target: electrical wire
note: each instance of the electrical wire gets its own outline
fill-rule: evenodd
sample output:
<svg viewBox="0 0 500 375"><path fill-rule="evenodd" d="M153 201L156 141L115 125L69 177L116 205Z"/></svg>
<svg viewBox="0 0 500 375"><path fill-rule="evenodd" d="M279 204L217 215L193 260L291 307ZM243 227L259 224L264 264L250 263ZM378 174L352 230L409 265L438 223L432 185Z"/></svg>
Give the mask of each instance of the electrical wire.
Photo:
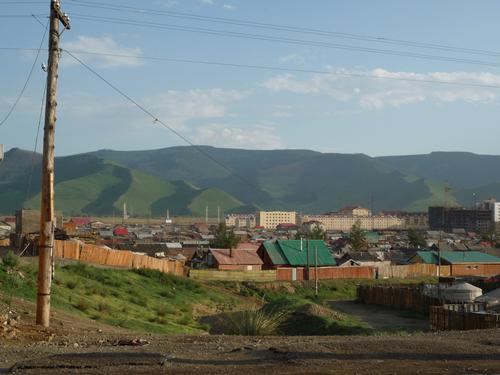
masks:
<svg viewBox="0 0 500 375"><path fill-rule="evenodd" d="M344 50L394 56L407 57L419 59L450 62L454 62L495 67L500 67L500 63L489 61L475 60L459 58L402 51L386 49L381 49L342 44L300 39L259 34L255 34L213 29L161 23L149 22L118 18L89 15L84 15L72 14L72 18L90 22L101 22L148 28L178 31L210 35L265 41L279 43Z"/></svg>
<svg viewBox="0 0 500 375"><path fill-rule="evenodd" d="M231 174L240 179L248 185L260 190L255 183L236 173L229 167L211 155L202 148L191 141L185 136L163 121L131 97L105 78L95 70L72 53L67 50L63 49L61 51L66 53L95 76L105 83L116 92L130 102L147 115L152 118L153 122L161 125L178 137L191 146L201 154Z"/></svg>
<svg viewBox="0 0 500 375"><path fill-rule="evenodd" d="M20 92L15 101L6 115L0 122L0 127L5 124L15 109L17 105L22 97L27 87L30 80L39 56L42 49L42 46L46 36L48 28L48 20L38 49L34 60L30 70L23 86Z"/></svg>
<svg viewBox="0 0 500 375"><path fill-rule="evenodd" d="M485 84L477 83L454 81L446 81L427 79L392 77L360 73L351 73L325 70L293 68L274 66L243 64L215 61L189 59L171 58L151 56L119 54L107 53L94 51L65 50L77 55L88 55L112 57L131 59L138 59L154 61L177 63L183 63L214 66L272 71L295 73L306 73L337 76L348 78L353 78L396 81L458 86L483 88L494 89L500 89L500 85ZM19 50L34 51L37 49L31 48L0 47L0 50Z"/></svg>
<svg viewBox="0 0 500 375"><path fill-rule="evenodd" d="M32 181L33 173L34 173L35 159L41 125L41 123L46 96L47 83L45 84L42 96L42 100L39 113L38 120L36 135L34 145L31 161L30 171L27 186L25 202L26 202L31 194Z"/></svg>
<svg viewBox="0 0 500 375"><path fill-rule="evenodd" d="M452 52L474 54L492 56L500 56L500 52L488 50L460 47L437 43L430 43L365 35L302 27L278 24L260 22L224 17L214 17L191 13L145 8L141 8L129 6L112 4L103 2L81 0L77 2L68 2L68 6L74 6L123 12L145 15L149 15L162 16L200 21L266 29L273 30L325 36L372 42L384 44L397 45L412 47L440 50Z"/></svg>

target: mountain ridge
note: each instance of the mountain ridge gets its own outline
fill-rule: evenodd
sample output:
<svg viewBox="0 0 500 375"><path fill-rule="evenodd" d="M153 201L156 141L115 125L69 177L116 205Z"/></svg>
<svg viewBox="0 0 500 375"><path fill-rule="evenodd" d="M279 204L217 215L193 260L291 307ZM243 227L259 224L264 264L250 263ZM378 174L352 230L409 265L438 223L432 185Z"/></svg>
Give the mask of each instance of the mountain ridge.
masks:
<svg viewBox="0 0 500 375"><path fill-rule="evenodd" d="M240 212L254 208L293 210L314 213L320 213L335 210L350 204L370 205L370 197L374 196L374 210L425 210L428 204L438 204L442 201L445 183L454 188L448 199L459 204L470 204L470 194L477 191L479 200L491 195L500 196L500 177L491 171L500 170L500 156L475 154L467 152L435 152L419 155L371 157L362 153L346 154L321 152L301 149L293 150L250 150L204 146L176 146L152 150L119 151L107 149L56 158L56 207L71 214L111 214L120 210L124 201L138 215L163 215L168 208L174 215L203 215L207 205L213 213L218 204L224 212ZM0 213L10 213L24 205L36 207L39 195L41 155L14 147L5 154L5 159L0 165ZM32 193L25 198L33 159ZM212 158L225 166L218 165Z"/></svg>

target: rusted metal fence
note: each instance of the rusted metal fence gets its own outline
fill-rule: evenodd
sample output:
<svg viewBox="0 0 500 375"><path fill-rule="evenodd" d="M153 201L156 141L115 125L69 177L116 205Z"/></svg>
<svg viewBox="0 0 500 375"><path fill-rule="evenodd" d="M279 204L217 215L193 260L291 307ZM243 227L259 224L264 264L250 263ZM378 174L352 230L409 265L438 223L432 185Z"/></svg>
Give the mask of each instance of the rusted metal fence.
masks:
<svg viewBox="0 0 500 375"><path fill-rule="evenodd" d="M442 306L432 306L430 312L429 318L430 322L430 326L432 330L466 330L483 329L500 328L500 314L489 313L484 311L484 307L479 304L446 304Z"/></svg>

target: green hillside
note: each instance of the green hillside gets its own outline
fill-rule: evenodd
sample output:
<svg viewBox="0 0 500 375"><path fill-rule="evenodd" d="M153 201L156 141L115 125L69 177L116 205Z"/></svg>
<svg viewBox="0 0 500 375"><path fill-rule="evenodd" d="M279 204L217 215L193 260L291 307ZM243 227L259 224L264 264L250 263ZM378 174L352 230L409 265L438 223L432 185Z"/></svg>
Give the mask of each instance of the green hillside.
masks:
<svg viewBox="0 0 500 375"><path fill-rule="evenodd" d="M339 209L346 205L355 204L370 206L372 196L375 211L404 209L414 211L426 210L429 205L450 204L471 205L473 192L478 200L500 196L500 176L493 171L500 170L500 157L465 153L434 153L423 155L372 158L363 154L345 154L323 153L305 150L256 150L222 149L205 146L195 147L173 147L164 149L132 152L104 150L56 159L56 208L69 215L80 214L108 215L122 211L123 203L127 203L129 213L142 216L164 216L168 209L172 215L204 215L207 205L211 216L217 212L217 206L221 206L221 213L234 212L252 212L258 209L272 209L295 210L310 213L320 213ZM23 206L35 208L40 204L40 156L15 148L6 153L5 161L0 164L0 213L11 213ZM445 183L453 189L445 196L444 192Z"/></svg>
<svg viewBox="0 0 500 375"><path fill-rule="evenodd" d="M114 162L101 159L93 155L86 154L56 159L55 200L56 208L67 215L89 214L104 215L121 212L123 208L123 202L127 203L129 213L142 216L155 215L165 215L167 208L173 215L199 215L201 211L205 212L205 206L220 205L222 214L225 210L238 208L244 204L220 189L200 189L189 183L182 181L168 181L140 171L121 166ZM20 208L40 208L40 183L33 183L30 195L26 201L26 190L29 167L23 174L15 171L13 157L22 165L31 165L31 153L15 150L6 154L6 163L0 166L0 172L4 176L11 176L8 181L6 177L0 193L0 213L11 213ZM39 180L40 164L32 174Z"/></svg>

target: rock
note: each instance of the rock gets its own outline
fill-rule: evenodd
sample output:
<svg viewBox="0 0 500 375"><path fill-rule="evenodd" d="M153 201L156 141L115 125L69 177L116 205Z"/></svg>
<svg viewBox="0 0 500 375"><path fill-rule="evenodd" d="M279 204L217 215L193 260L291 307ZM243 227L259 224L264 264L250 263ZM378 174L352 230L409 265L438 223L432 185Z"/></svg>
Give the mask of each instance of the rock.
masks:
<svg viewBox="0 0 500 375"><path fill-rule="evenodd" d="M79 344L78 343L74 343L73 346L73 347L78 348L79 346Z"/></svg>

